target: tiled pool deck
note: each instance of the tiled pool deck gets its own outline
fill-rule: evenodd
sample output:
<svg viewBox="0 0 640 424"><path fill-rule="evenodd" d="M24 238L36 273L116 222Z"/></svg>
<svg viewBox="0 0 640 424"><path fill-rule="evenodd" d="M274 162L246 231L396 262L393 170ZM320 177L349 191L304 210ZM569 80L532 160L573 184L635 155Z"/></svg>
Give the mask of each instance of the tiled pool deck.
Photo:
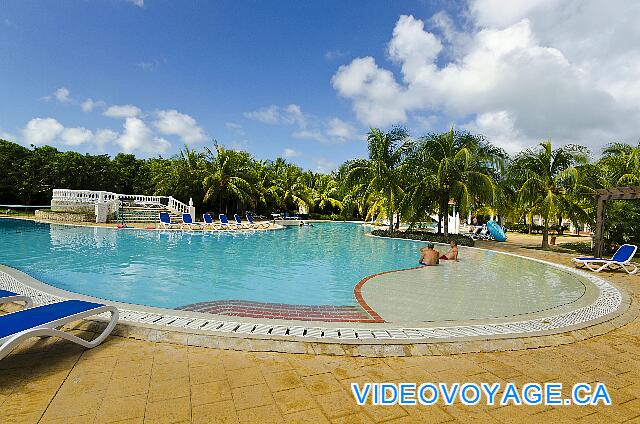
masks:
<svg viewBox="0 0 640 424"><path fill-rule="evenodd" d="M102 345L92 350L85 350L67 342L47 339L26 343L0 363L0 415L2 423L181 422L310 422L314 423L425 422L640 422L640 321L636 319L624 326L580 341L572 333L545 337L540 347L523 349L525 342L512 346L518 350L450 355L434 351L438 356L393 357L377 358L234 351L142 341L112 336ZM552 382L562 382L567 390L576 382L601 382L606 384L613 401L611 407L571 406L555 407L547 406L435 406L391 407L357 406L348 389L351 382L512 382L520 386L528 382ZM640 296L640 278L620 273L604 273L602 277L628 290L635 310ZM530 256L565 264L570 256L533 250L510 244L497 247Z"/></svg>

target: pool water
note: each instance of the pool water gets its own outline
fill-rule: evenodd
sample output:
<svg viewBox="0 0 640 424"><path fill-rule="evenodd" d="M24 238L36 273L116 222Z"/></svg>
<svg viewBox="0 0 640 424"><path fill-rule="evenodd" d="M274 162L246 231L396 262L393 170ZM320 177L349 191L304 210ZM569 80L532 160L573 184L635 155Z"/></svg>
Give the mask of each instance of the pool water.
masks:
<svg viewBox="0 0 640 424"><path fill-rule="evenodd" d="M419 242L368 237L368 229L356 223L316 223L311 227L289 227L284 230L248 232L244 234L169 232L70 226L11 219L0 219L0 263L13 267L55 287L104 299L151 306L174 308L194 303L221 300L234 300L313 305L356 305L353 288L362 278L380 272L417 266ZM497 299L507 290L523 302L536 302L545 307L572 301L584 294L584 284L571 274L533 261L476 249L460 248L461 262L434 267L433 279L448 280L471 293L480 290L486 294L494 292ZM445 283L434 287L446 290Z"/></svg>

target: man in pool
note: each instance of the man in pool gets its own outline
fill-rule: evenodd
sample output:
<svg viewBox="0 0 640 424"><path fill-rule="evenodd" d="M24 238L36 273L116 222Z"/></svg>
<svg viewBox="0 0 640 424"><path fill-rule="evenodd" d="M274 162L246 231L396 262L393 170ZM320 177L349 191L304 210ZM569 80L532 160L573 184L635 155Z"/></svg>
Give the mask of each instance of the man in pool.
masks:
<svg viewBox="0 0 640 424"><path fill-rule="evenodd" d="M442 260L452 260L457 261L458 259L458 248L456 243L453 239L450 242L450 250L439 258Z"/></svg>
<svg viewBox="0 0 640 424"><path fill-rule="evenodd" d="M434 244L428 241L425 246L419 250L421 254L419 262L421 265L430 266L434 266L439 264L440 253L434 249Z"/></svg>

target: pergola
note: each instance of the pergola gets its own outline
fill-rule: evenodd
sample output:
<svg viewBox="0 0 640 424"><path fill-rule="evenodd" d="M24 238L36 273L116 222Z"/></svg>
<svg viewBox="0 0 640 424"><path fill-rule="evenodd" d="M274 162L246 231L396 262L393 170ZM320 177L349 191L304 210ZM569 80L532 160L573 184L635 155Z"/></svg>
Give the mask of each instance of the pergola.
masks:
<svg viewBox="0 0 640 424"><path fill-rule="evenodd" d="M640 186L632 186L630 187L619 187L607 189L597 189L595 197L597 201L597 216L593 252L595 257L600 257L602 256L604 237L604 214L607 200L627 200L640 199Z"/></svg>

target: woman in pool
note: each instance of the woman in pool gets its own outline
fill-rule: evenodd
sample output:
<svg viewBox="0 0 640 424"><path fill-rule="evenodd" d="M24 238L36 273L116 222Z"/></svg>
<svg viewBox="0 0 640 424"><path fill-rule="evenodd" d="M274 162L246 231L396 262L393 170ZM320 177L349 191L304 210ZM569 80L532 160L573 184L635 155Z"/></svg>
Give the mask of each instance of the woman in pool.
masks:
<svg viewBox="0 0 640 424"><path fill-rule="evenodd" d="M441 260L453 260L457 261L458 259L458 248L456 242L452 239L450 242L450 250L446 253L441 256L440 257Z"/></svg>

